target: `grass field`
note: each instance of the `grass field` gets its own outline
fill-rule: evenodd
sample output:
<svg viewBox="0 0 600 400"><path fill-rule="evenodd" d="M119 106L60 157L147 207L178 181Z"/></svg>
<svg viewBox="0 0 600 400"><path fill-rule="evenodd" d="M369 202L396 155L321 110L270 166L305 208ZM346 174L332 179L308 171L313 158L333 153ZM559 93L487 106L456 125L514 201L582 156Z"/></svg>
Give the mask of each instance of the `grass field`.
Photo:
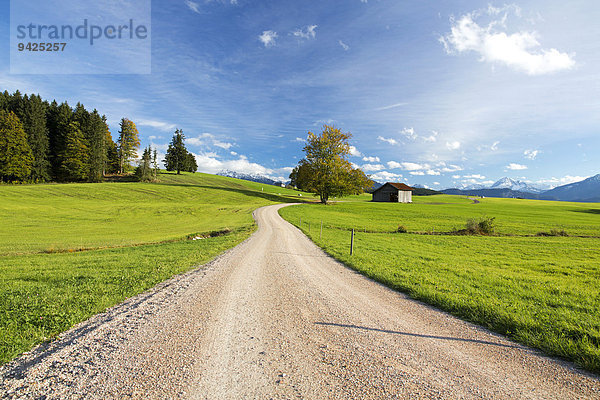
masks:
<svg viewBox="0 0 600 400"><path fill-rule="evenodd" d="M327 252L363 274L414 297L548 353L568 359L593 372L600 373L600 237L535 237L536 232L562 228L572 235L600 236L600 204L587 204L496 199L483 199L479 205L460 197L441 196L417 197L414 204L349 202L325 206L312 204L285 208L279 211L283 217L297 226L302 222L302 230ZM442 232L464 227L467 218L477 218L483 215L497 218L497 236L469 236L413 234L409 232ZM349 255L351 228L356 229L354 255ZM403 224L409 233L390 233ZM321 220L325 223L322 238L320 230Z"/></svg>
<svg viewBox="0 0 600 400"><path fill-rule="evenodd" d="M19 186L1 185L0 193L0 364L99 312L194 266L202 264L248 237L255 230L251 212L262 205L313 198L306 195L300 199L297 191L206 174L161 175L159 184L127 183L24 185ZM187 237L230 229L227 235L192 241Z"/></svg>

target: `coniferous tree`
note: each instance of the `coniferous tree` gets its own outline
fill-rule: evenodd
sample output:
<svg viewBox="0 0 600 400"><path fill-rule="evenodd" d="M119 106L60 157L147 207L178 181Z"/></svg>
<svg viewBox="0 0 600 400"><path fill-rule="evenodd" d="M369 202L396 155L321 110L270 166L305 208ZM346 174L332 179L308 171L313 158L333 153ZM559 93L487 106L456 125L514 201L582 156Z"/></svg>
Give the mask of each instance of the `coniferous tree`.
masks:
<svg viewBox="0 0 600 400"><path fill-rule="evenodd" d="M5 90L4 92L0 93L0 110L9 110L10 98L11 97L8 91Z"/></svg>
<svg viewBox="0 0 600 400"><path fill-rule="evenodd" d="M47 114L50 150L50 154L49 158L54 179L60 180L62 179L61 175L62 155L65 154L66 136L72 121L73 111L69 105L65 102L59 105L54 101L49 105Z"/></svg>
<svg viewBox="0 0 600 400"><path fill-rule="evenodd" d="M100 116L96 109L89 116L89 130L87 134L89 165L89 170L88 177L91 182L98 182L102 181L105 162L107 154L106 149L106 141L108 128L105 116Z"/></svg>
<svg viewBox="0 0 600 400"><path fill-rule="evenodd" d="M198 167L197 164L195 156L191 153L187 152L185 160L185 169L183 169L187 172L197 172Z"/></svg>
<svg viewBox="0 0 600 400"><path fill-rule="evenodd" d="M81 181L87 179L89 170L88 163L88 150L83 132L81 130L78 122L74 121L69 124L68 130L65 135L65 140L64 151L60 155L61 162L59 172L59 179L65 181Z"/></svg>
<svg viewBox="0 0 600 400"><path fill-rule="evenodd" d="M184 145L185 137L182 130L177 129L173 137L171 142L168 147L164 162L167 171L176 171L179 175L183 169L185 172L185 166L188 152Z"/></svg>
<svg viewBox="0 0 600 400"><path fill-rule="evenodd" d="M27 136L19 119L13 111L0 110L0 180L5 182L18 181L24 181L30 176L33 163L33 155L27 141Z"/></svg>
<svg viewBox="0 0 600 400"><path fill-rule="evenodd" d="M21 119L28 138L28 142L34 157L34 162L32 167L31 178L34 182L41 181L50 181L49 145L46 115L46 106L39 95L31 95L28 99L25 95L23 114Z"/></svg>
<svg viewBox="0 0 600 400"><path fill-rule="evenodd" d="M142 157L136 170L136 176L139 181L145 182L149 182L153 180L153 175L151 161L152 148L148 147L144 149Z"/></svg>
<svg viewBox="0 0 600 400"><path fill-rule="evenodd" d="M120 164L120 174L128 171L130 167L130 162L137 157L137 150L140 146L139 133L135 124L135 123L128 119L122 118L120 125L119 138L117 142L117 146Z"/></svg>
<svg viewBox="0 0 600 400"><path fill-rule="evenodd" d="M157 150L156 147L153 151L153 175L155 180L159 179L158 178L159 167L157 159L158 158L157 151Z"/></svg>

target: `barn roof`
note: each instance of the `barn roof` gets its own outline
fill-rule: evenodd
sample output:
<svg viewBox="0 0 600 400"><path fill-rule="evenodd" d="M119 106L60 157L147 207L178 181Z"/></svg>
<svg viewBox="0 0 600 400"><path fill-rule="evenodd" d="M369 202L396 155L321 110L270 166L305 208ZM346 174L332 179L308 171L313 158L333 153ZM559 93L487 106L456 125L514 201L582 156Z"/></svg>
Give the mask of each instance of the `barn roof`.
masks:
<svg viewBox="0 0 600 400"><path fill-rule="evenodd" d="M383 185L379 188L374 191L375 192L387 185L390 185L397 189L401 191L414 191L415 189L403 183L399 183L387 182L387 183Z"/></svg>

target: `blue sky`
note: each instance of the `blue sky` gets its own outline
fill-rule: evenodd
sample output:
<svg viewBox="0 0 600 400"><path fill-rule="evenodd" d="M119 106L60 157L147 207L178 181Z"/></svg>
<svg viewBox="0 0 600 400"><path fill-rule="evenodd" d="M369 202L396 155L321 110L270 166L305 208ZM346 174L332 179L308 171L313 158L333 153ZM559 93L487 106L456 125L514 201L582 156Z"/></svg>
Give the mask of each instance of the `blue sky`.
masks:
<svg viewBox="0 0 600 400"><path fill-rule="evenodd" d="M176 127L184 130L188 147L197 157L200 171L215 173L225 169L285 178L301 156L307 131L319 132L325 122L353 133L351 161L380 181L398 181L438 188L486 184L506 176L546 187L567 183L600 173L600 166L600 4L588 1L521 1L513 3L470 1L440 1L334 0L328 1L173 0L152 2L152 74L11 74L9 60L9 2L2 2L0 33L0 89L19 90L75 105L78 101L107 115L114 138L121 118L128 117L138 124L143 146L153 144L163 153ZM116 58L127 59L129 53L94 61L99 69L111 66ZM68 12L74 0L56 1L56 10Z"/></svg>

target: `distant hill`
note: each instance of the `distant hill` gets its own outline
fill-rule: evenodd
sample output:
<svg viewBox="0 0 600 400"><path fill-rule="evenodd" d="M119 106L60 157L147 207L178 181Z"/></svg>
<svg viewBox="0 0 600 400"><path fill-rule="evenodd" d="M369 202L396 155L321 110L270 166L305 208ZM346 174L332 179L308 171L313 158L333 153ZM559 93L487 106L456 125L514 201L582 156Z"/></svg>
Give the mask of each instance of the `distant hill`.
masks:
<svg viewBox="0 0 600 400"><path fill-rule="evenodd" d="M267 177L261 175L240 173L233 171L227 170L223 170L216 175L228 177L245 180L255 182L271 185L279 186L283 183L280 181L276 181Z"/></svg>
<svg viewBox="0 0 600 400"><path fill-rule="evenodd" d="M541 199L566 201L591 202L600 202L600 174L599 174L582 181L561 186L555 188L544 192L540 196Z"/></svg>
<svg viewBox="0 0 600 400"><path fill-rule="evenodd" d="M462 195L469 196L467 195L501 198L514 198L537 199L539 198L539 195L534 193L518 191L506 188L489 189L462 189L452 188L443 190L442 193L447 194L458 195Z"/></svg>
<svg viewBox="0 0 600 400"><path fill-rule="evenodd" d="M483 196L487 197L506 198L515 198L534 199L564 201L583 202L600 202L600 174L581 181L557 187L553 189L536 193L528 191L536 188L518 181L514 181L509 178L504 178L497 182L498 186L510 186L511 188L494 188L462 189L452 188L441 191L446 194ZM512 188L519 188L523 188L519 190L510 189Z"/></svg>

